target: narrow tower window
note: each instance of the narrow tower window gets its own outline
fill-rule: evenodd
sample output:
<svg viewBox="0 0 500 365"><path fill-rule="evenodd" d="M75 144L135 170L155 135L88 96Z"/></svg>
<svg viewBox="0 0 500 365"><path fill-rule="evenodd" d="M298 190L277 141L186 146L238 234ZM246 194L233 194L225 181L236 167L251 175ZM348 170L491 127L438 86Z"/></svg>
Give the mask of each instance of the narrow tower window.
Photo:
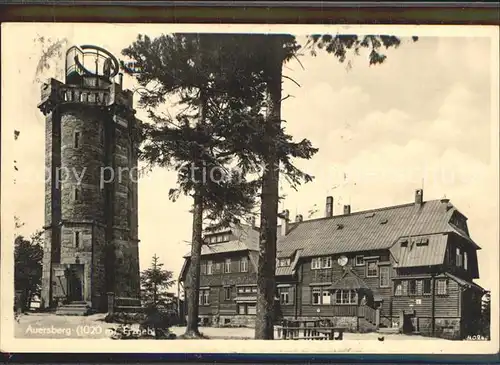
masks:
<svg viewBox="0 0 500 365"><path fill-rule="evenodd" d="M74 148L79 148L80 142L79 144L80 140L80 132L75 132L74 135Z"/></svg>
<svg viewBox="0 0 500 365"><path fill-rule="evenodd" d="M74 201L80 201L81 197L81 192L79 187L74 187Z"/></svg>
<svg viewBox="0 0 500 365"><path fill-rule="evenodd" d="M74 240L75 246L77 249L80 245L80 233L79 231L75 231L74 234Z"/></svg>

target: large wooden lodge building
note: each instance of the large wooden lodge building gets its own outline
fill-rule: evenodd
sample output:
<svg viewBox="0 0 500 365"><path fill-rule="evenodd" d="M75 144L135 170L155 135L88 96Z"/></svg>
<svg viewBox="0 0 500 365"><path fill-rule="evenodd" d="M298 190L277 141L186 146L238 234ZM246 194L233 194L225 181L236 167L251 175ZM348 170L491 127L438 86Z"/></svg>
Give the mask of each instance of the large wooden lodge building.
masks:
<svg viewBox="0 0 500 365"><path fill-rule="evenodd" d="M346 327L353 331L369 331L384 327L396 327L403 331L457 339L476 333L484 289L472 282L479 277L477 252L480 248L470 237L465 216L447 199L423 201L423 190L418 189L412 203L359 212L351 212L350 206L344 206L343 215L333 215L333 197L327 197L325 218L305 220L300 215L291 223L286 210L278 231L276 280L277 284L277 317L293 319L329 319L333 324ZM241 224L225 231L205 235L207 245L203 245L199 303L200 318L205 322L226 325L253 325L256 312L256 277L259 232L256 226ZM184 286L190 261L188 253L179 280L180 285Z"/></svg>

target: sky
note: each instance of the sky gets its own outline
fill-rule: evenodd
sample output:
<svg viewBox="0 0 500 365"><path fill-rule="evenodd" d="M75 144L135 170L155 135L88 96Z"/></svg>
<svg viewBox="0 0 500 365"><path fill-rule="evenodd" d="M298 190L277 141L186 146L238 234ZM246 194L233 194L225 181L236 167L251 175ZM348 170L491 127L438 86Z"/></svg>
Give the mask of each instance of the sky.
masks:
<svg viewBox="0 0 500 365"><path fill-rule="evenodd" d="M287 132L297 139L308 138L319 151L311 160L296 163L316 179L294 191L283 182L280 191L287 196L280 209L289 209L292 219L299 213L308 218L310 210L317 208L316 218L323 216L326 196L334 196L334 214L342 214L342 205L350 203L352 212L413 202L415 189L424 188L424 200L447 198L467 217L471 237L483 248L479 252L480 284L488 288L496 285L498 278L498 105L492 92L494 40L484 36L440 36L428 31L415 43L405 36L399 49L386 51L387 59L383 65L369 66L366 54L352 58L352 68L340 63L332 56L320 53L316 57L306 54L284 66L283 74L295 80L284 79L283 96L290 95L282 104L282 114ZM44 117L38 108L41 81L51 77L63 80L64 57L50 59L48 70L37 73L37 66L48 41L66 40L64 48L74 45L95 44L105 48L116 56L141 33L152 37L168 32L169 27L149 25L29 24L9 24L2 32L2 164L2 222L16 214L25 224L17 233L28 235L44 225ZM190 200L186 197L172 203L168 198L168 189L175 186L175 172L157 168L139 181L139 229L141 270L148 267L154 254L177 276L183 264L182 256L190 250L189 244L191 227ZM14 159L17 165L16 184L12 185L13 171L5 173L13 164ZM133 89L135 82L126 75L123 87ZM147 120L144 111L138 109L137 118ZM21 131L18 141L13 139L14 129Z"/></svg>

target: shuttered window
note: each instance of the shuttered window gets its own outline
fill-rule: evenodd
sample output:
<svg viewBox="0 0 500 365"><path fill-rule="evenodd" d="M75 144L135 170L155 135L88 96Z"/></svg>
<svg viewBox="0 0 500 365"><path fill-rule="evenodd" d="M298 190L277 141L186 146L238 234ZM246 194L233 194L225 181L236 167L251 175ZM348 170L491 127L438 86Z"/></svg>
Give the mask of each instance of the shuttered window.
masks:
<svg viewBox="0 0 500 365"><path fill-rule="evenodd" d="M424 279L423 282L423 295L430 295L431 293L431 279Z"/></svg>
<svg viewBox="0 0 500 365"><path fill-rule="evenodd" d="M408 283L408 295L413 296L415 296L417 293L417 287L416 280L409 280Z"/></svg>
<svg viewBox="0 0 500 365"><path fill-rule="evenodd" d="M437 289L437 294L440 295L447 295L448 293L448 283L446 279L440 279L436 281Z"/></svg>
<svg viewBox="0 0 500 365"><path fill-rule="evenodd" d="M390 287L390 267L388 266L381 266L380 269L380 287Z"/></svg>
<svg viewBox="0 0 500 365"><path fill-rule="evenodd" d="M366 274L367 277L378 277L378 265L376 261L367 261Z"/></svg>

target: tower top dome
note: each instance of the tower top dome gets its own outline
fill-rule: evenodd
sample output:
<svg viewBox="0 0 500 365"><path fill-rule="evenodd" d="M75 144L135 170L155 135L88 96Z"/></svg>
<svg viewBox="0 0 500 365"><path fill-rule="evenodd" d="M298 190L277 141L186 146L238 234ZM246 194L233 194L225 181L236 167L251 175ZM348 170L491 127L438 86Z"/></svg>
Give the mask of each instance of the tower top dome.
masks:
<svg viewBox="0 0 500 365"><path fill-rule="evenodd" d="M65 67L66 75L66 84L80 85L83 84L92 85L98 87L103 83L107 84L112 83L113 78L119 73L119 64L117 59L108 51L103 48L93 45L81 45L79 46L73 46L68 49L66 53L66 63Z"/></svg>

